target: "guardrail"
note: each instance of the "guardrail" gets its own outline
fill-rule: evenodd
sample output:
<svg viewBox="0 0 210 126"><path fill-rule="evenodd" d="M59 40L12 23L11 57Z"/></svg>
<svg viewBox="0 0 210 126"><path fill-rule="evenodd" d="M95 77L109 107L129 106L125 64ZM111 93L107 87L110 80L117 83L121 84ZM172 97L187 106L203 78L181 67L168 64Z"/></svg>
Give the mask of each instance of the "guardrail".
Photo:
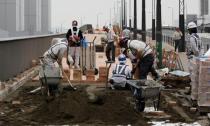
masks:
<svg viewBox="0 0 210 126"><path fill-rule="evenodd" d="M43 54L49 47L52 38L57 37L64 37L64 34L55 34L55 35L35 36L26 37L22 37L10 38L0 39L0 81L4 81L17 75L17 74L22 72L31 67L31 61L34 59L38 59L39 56L43 55Z"/></svg>
<svg viewBox="0 0 210 126"><path fill-rule="evenodd" d="M210 47L210 36L209 38L210 34L204 34L206 33L202 34L204 33L199 33L199 35L201 39L202 43L203 42L205 53ZM165 34L163 32L162 37L163 42L168 44L174 47L175 47L175 43L172 36L173 35ZM151 32L147 32L147 36L152 37L152 33ZM188 36L186 33L185 38L186 36L185 41L187 41Z"/></svg>

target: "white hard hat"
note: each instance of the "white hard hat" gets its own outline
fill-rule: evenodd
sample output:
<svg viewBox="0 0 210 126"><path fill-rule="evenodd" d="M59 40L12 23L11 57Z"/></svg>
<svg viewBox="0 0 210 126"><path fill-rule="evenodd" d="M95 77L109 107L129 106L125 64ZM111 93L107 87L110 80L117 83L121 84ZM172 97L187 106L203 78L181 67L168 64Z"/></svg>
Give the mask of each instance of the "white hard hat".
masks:
<svg viewBox="0 0 210 126"><path fill-rule="evenodd" d="M120 54L118 57L119 62L125 64L126 62L126 56L124 54Z"/></svg>
<svg viewBox="0 0 210 126"><path fill-rule="evenodd" d="M193 22L189 22L187 26L187 29L197 28L197 25Z"/></svg>

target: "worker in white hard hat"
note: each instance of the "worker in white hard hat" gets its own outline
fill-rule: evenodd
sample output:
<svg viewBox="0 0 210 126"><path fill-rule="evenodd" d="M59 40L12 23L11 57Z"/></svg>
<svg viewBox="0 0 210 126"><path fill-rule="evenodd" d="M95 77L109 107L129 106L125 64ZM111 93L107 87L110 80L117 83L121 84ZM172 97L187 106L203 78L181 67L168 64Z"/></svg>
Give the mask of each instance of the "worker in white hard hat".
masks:
<svg viewBox="0 0 210 126"><path fill-rule="evenodd" d="M186 45L186 50L188 58L188 59L192 59L195 55L195 57L202 56L204 54L204 50L203 43L202 43L200 38L197 33L197 26L194 22L190 22L189 24L188 22L187 28L189 33L189 37L187 42Z"/></svg>
<svg viewBox="0 0 210 126"><path fill-rule="evenodd" d="M46 51L42 57L40 57L41 64L42 68L41 66L39 73L41 82L43 85L41 86L48 86L47 89L49 89L49 94L50 96L54 96L59 94L58 87L59 89L59 84L55 82L56 83L47 83L46 77L60 77L62 73L61 74L60 68L63 72L62 61L63 58L65 57L67 60L69 67L73 64L73 60L71 56L70 54L69 56L69 43L66 39L60 38L53 38L51 42L52 44L48 50ZM60 67L61 68L57 67L55 63L59 63L58 64ZM44 77L44 82L41 78Z"/></svg>
<svg viewBox="0 0 210 126"><path fill-rule="evenodd" d="M68 65L72 65L73 64L73 60L71 56L72 55L69 55L70 50L69 48L70 44L66 39L58 38L53 38L51 42L52 44L50 48L44 53L43 58L43 64L45 65L52 66L52 67L56 65L53 63L57 62L61 67L62 65L62 58L65 57L67 58Z"/></svg>
<svg viewBox="0 0 210 126"><path fill-rule="evenodd" d="M155 80L160 80L160 76L158 74L155 70L153 66L154 62L154 56L152 48L146 43L142 41L136 40L129 40L125 38L123 39L121 39L119 44L121 48L124 48L124 54L130 57L131 61L135 61L136 66L133 68L132 73L135 73L137 67L138 69L139 67L139 71L137 71L139 74L138 79L145 79L146 81L148 73L151 72L154 77Z"/></svg>
<svg viewBox="0 0 210 126"><path fill-rule="evenodd" d="M190 75L192 75L193 69L193 64L195 60L195 57L198 57L203 55L204 53L204 48L200 38L197 33L197 26L194 22L190 22L187 26L187 27L189 34L188 41L187 39L186 46L186 54L188 58L188 68ZM195 98L193 94L191 94L192 103L194 104L194 102L193 101L197 100L196 97ZM192 92L190 91L194 88L190 88L192 89L188 91L190 92L186 92L189 94ZM193 79L192 76L190 76L192 80Z"/></svg>
<svg viewBox="0 0 210 126"><path fill-rule="evenodd" d="M126 65L126 56L124 54L120 54L118 57L119 64L115 64L117 65L113 68L112 75L112 76L110 80L111 85L112 89L123 88L127 88L128 86L127 84L126 86L126 81L127 79L131 79L132 75L131 77L131 71L128 65Z"/></svg>
<svg viewBox="0 0 210 126"><path fill-rule="evenodd" d="M78 27L77 29L78 23L75 19L73 22L72 20L72 28L68 30L67 35L66 33L66 38L70 43L70 54L74 60L74 67L77 69L81 68L80 67L79 65L80 51L81 40L83 39L83 35L81 30Z"/></svg>

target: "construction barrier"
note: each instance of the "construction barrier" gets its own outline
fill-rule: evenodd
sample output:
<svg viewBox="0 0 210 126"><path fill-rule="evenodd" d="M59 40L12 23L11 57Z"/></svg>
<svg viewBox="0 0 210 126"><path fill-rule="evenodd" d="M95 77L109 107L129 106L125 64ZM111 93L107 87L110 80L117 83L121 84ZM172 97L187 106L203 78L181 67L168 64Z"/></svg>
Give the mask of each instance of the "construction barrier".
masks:
<svg viewBox="0 0 210 126"><path fill-rule="evenodd" d="M178 68L177 64L178 54L176 52L172 51L167 51L164 49L163 48L162 55L162 63L163 67L166 67L170 69L171 70L179 69Z"/></svg>

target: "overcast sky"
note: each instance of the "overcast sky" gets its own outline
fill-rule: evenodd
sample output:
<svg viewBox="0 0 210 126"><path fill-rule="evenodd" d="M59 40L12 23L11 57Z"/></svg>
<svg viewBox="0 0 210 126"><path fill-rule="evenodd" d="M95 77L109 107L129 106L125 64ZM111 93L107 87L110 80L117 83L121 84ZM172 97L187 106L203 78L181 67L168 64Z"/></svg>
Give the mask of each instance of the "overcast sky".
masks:
<svg viewBox="0 0 210 126"><path fill-rule="evenodd" d="M97 14L98 16L99 26L108 25L110 21L110 9L112 15L111 19L117 18L119 14L117 14L117 1L119 1L118 4L119 8L120 6L120 1L122 0L51 0L52 2L52 27L55 28L67 28L71 27L71 21L75 19L78 20L79 25L88 23L93 24L93 27L95 27L97 23ZM173 18L174 20L173 25L177 24L175 20L178 20L178 11L179 5L178 0L162 0L162 21L163 25L171 25L172 23L172 9L173 11ZM199 14L199 0L185 0L186 8L186 13L191 14ZM151 20L152 16L151 12L152 12L151 8L152 4L152 0L146 0L147 28L151 28ZM141 28L141 0L137 0L137 4L138 12L137 11L138 19L138 28ZM133 14L133 0L131 0L132 2L132 16ZM116 12L114 16L114 14L114 7ZM125 0L128 2L128 6L129 4L129 0Z"/></svg>

